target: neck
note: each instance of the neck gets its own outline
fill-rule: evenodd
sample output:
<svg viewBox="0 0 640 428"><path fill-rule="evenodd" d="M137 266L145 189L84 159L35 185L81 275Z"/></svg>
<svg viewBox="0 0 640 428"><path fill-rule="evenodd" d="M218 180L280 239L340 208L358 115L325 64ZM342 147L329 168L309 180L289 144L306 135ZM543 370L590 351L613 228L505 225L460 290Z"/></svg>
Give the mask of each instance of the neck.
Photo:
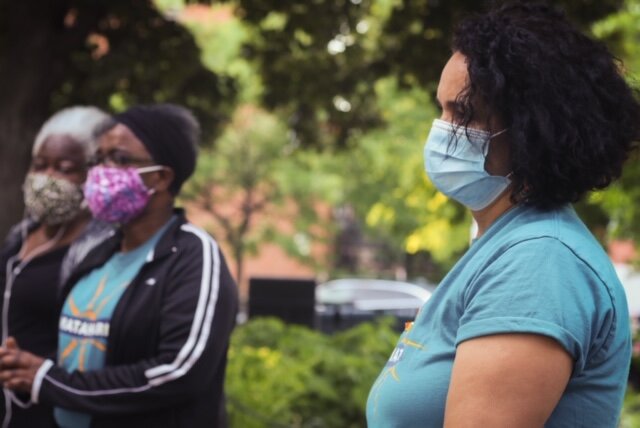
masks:
<svg viewBox="0 0 640 428"><path fill-rule="evenodd" d="M157 207L148 206L143 215L122 226L123 238L121 248L121 252L128 252L138 247L144 243L168 221L173 214L173 204Z"/></svg>
<svg viewBox="0 0 640 428"><path fill-rule="evenodd" d="M42 224L36 229L28 235L21 248L19 253L22 260L26 260L60 247L69 244L78 238L90 220L90 214L85 211L72 220L62 225L52 225Z"/></svg>
<svg viewBox="0 0 640 428"><path fill-rule="evenodd" d="M60 229L65 226L61 224L52 225L42 224L41 227L44 234L47 239L52 239L58 234L60 230Z"/></svg>
<svg viewBox="0 0 640 428"><path fill-rule="evenodd" d="M90 220L91 217L88 211L82 211L73 219L65 223L57 225L49 225L43 224L42 227L45 235L48 239L52 239L59 234L62 227L64 230L59 238L59 243L67 243L76 239L84 229L86 225Z"/></svg>
<svg viewBox="0 0 640 428"><path fill-rule="evenodd" d="M507 191L502 194L497 200L487 207L479 211L472 211L472 215L477 223L478 225L478 232L477 237L482 236L491 225L503 214L515 206L511 199L511 193Z"/></svg>

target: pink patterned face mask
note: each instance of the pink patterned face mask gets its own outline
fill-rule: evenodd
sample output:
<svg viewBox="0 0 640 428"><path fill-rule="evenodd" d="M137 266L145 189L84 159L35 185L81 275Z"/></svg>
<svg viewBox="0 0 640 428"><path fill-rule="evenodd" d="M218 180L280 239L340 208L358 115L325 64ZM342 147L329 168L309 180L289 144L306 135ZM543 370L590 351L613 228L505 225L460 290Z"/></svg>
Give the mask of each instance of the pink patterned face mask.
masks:
<svg viewBox="0 0 640 428"><path fill-rule="evenodd" d="M145 208L152 193L145 185L139 174L161 170L163 166L151 166L143 168L118 168L99 165L90 169L84 187L85 199L93 215L97 219L110 223L126 224L140 214Z"/></svg>

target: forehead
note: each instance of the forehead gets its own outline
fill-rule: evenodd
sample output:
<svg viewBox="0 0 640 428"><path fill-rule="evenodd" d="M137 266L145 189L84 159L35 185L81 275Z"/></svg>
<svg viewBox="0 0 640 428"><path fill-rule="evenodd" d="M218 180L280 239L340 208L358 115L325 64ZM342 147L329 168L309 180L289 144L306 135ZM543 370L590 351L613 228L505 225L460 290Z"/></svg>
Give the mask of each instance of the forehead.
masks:
<svg viewBox="0 0 640 428"><path fill-rule="evenodd" d="M104 151L116 150L126 151L130 153L150 157L149 153L144 145L127 126L121 124L117 124L101 136L99 142L99 150Z"/></svg>
<svg viewBox="0 0 640 428"><path fill-rule="evenodd" d="M54 159L59 159L84 160L86 155L84 146L69 135L63 134L53 134L46 138L35 154L36 157Z"/></svg>
<svg viewBox="0 0 640 428"><path fill-rule="evenodd" d="M439 83L437 93L437 98L443 105L449 101L454 101L458 95L465 87L468 81L468 72L467 68L466 57L459 52L455 52L451 57L443 69Z"/></svg>

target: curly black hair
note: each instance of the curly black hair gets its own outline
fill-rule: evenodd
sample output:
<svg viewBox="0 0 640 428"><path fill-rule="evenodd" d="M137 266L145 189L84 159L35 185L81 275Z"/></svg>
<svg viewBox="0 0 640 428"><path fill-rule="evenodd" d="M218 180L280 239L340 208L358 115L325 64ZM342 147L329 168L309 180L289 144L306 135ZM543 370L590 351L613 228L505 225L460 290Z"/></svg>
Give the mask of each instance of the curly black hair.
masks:
<svg viewBox="0 0 640 428"><path fill-rule="evenodd" d="M492 115L501 119L509 131L514 190L511 197L515 202L522 201L543 208L551 208L570 202L576 202L589 191L606 187L621 174L623 164L640 139L640 107L636 91L623 79L621 64L602 43L587 37L569 22L563 13L543 3L511 2L498 7L487 13L467 18L455 30L452 49L466 56L469 81L457 100L463 107L455 121L465 127L474 119L474 105L484 105Z"/></svg>

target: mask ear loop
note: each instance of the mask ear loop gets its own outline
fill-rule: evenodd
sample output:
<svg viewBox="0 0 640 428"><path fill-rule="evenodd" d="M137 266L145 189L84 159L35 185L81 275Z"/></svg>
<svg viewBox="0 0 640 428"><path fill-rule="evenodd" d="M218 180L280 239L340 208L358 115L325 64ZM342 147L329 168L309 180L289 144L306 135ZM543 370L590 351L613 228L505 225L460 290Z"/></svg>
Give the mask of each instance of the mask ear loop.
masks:
<svg viewBox="0 0 640 428"><path fill-rule="evenodd" d="M144 174L146 173L159 171L164 169L167 167L160 165L154 165L145 167L139 168L135 170L140 174Z"/></svg>
<svg viewBox="0 0 640 428"><path fill-rule="evenodd" d="M508 131L508 128L506 128L494 134L490 137L491 139L503 134ZM512 171L504 177L510 181L512 181L511 178L514 174L514 172Z"/></svg>
<svg viewBox="0 0 640 428"><path fill-rule="evenodd" d="M492 139L508 131L508 128L506 128L493 134L491 134L489 139Z"/></svg>
<svg viewBox="0 0 640 428"><path fill-rule="evenodd" d="M152 172L160 171L166 168L165 166L159 165L151 165L153 166L143 167L135 170L139 173L137 174L142 174ZM148 189L148 193L150 196L156 193L156 189L151 188L153 189Z"/></svg>
<svg viewBox="0 0 640 428"><path fill-rule="evenodd" d="M502 130L490 135L485 146L484 155L486 159L487 153L488 155L489 144L492 139L498 136L503 134L508 131L508 128L506 128ZM510 182L513 175L513 171L507 174L504 178L508 179Z"/></svg>

